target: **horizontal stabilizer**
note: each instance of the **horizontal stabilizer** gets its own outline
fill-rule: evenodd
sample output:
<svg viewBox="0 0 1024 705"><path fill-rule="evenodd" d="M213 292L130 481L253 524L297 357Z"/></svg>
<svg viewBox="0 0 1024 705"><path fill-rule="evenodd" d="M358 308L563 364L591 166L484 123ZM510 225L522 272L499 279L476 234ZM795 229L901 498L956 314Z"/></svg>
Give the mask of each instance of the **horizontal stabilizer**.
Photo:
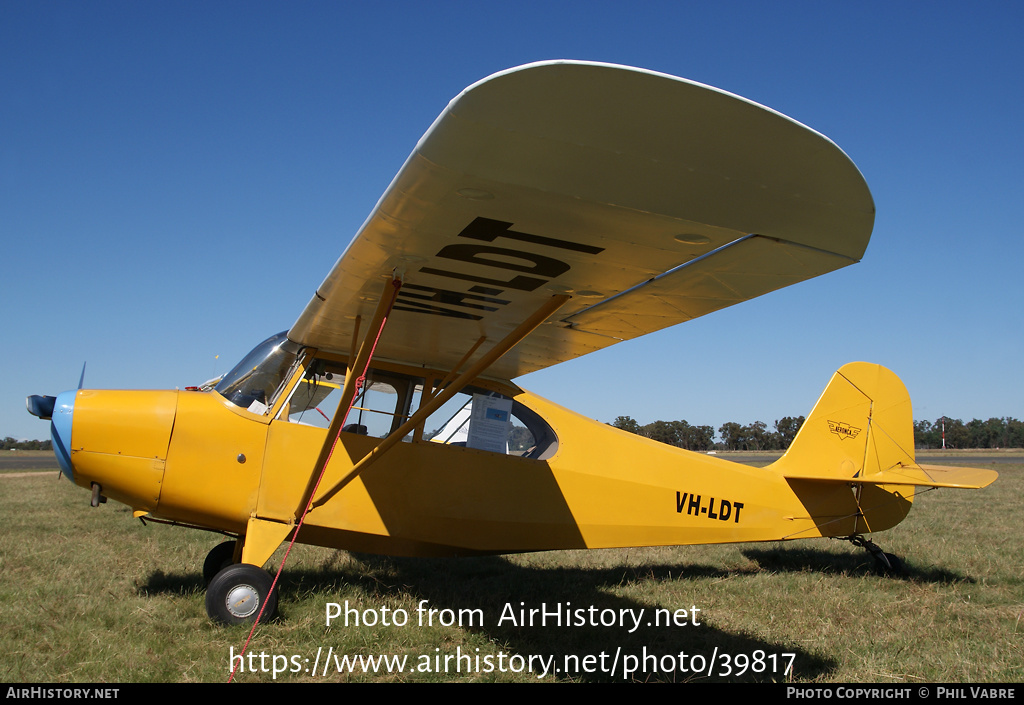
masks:
<svg viewBox="0 0 1024 705"><path fill-rule="evenodd" d="M968 489L985 487L999 476L994 470L918 464L915 457L912 413L909 395L901 381L889 370L879 365L858 362L845 365L836 372L785 455L772 466L788 480L839 483L854 485L903 485Z"/></svg>
<svg viewBox="0 0 1024 705"><path fill-rule="evenodd" d="M998 473L993 470L952 466L927 465L921 464L920 468L932 480L927 486L975 489L986 487L997 479Z"/></svg>
<svg viewBox="0 0 1024 705"><path fill-rule="evenodd" d="M950 466L928 465L916 465L900 466L865 476L853 477L840 477L833 475L823 475L805 474L798 472L788 472L784 474L787 479L858 484L910 485L943 488L980 489L994 482L998 475L997 471L982 469Z"/></svg>

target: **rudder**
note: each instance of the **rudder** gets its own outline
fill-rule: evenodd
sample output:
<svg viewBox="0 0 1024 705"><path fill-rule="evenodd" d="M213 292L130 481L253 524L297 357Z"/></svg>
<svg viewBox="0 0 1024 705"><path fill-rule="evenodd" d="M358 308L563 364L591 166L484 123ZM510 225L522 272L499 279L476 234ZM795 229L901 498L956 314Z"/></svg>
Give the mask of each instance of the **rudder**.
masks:
<svg viewBox="0 0 1024 705"><path fill-rule="evenodd" d="M775 466L786 476L841 480L866 479L872 475L902 465L915 464L912 410L909 394L900 379L891 371L880 365L855 361L843 366L835 373L786 453Z"/></svg>
<svg viewBox="0 0 1024 705"><path fill-rule="evenodd" d="M821 535L848 536L891 528L905 518L911 506L914 491L903 485L890 485L884 480L907 469L915 475L921 474L915 463L911 401L906 388L893 372L877 364L855 362L843 366L833 376L785 455L770 467L781 472L807 509Z"/></svg>
<svg viewBox="0 0 1024 705"><path fill-rule="evenodd" d="M909 393L897 376L881 365L856 362L842 366L833 376L785 455L769 467L784 477L809 513L821 535L844 536L883 530L899 523L909 511L916 487L977 488L986 486L998 478L994 470L945 466L918 465L915 458L913 418Z"/></svg>

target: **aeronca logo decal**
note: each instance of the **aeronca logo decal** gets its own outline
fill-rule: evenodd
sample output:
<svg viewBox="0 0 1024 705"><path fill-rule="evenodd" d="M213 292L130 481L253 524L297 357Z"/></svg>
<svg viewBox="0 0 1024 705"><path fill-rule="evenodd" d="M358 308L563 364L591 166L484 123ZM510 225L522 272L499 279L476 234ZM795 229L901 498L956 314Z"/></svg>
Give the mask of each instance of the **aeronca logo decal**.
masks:
<svg viewBox="0 0 1024 705"><path fill-rule="evenodd" d="M828 423L830 432L839 436L841 440L845 440L847 438L856 438L861 429L844 422L840 422L829 420L826 422Z"/></svg>
<svg viewBox="0 0 1024 705"><path fill-rule="evenodd" d="M490 276L466 272L457 264L451 268L421 267L420 272L447 278L463 286L470 281L474 285L462 291L411 284L403 285L394 309L399 310L473 320L480 320L484 315L510 303L502 294L507 290L530 292L568 272L572 266L554 256L566 251L597 255L603 248L511 230L513 223L478 217L457 236L475 241L444 246L434 256L455 263L478 265L491 269L474 270ZM493 243L497 240L501 246L480 243Z"/></svg>

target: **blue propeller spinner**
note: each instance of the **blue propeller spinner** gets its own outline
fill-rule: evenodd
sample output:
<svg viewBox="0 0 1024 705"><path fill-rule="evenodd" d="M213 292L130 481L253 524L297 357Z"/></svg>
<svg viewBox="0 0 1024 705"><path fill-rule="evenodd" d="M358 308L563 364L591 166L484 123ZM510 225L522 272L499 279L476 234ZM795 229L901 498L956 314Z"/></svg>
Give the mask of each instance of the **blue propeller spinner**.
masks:
<svg viewBox="0 0 1024 705"><path fill-rule="evenodd" d="M32 395L26 398L26 406L29 413L42 419L51 421L51 437L55 454L57 458L63 474L70 480L74 481L72 465L70 459L70 453L72 430L72 417L77 390L82 389L84 383L85 363L83 367L77 389L64 392L55 397L46 395Z"/></svg>

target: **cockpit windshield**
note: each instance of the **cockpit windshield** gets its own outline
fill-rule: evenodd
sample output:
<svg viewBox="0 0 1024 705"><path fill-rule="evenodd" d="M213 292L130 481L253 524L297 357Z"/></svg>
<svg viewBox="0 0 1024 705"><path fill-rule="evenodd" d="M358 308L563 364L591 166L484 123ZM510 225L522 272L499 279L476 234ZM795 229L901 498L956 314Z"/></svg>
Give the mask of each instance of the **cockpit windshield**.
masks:
<svg viewBox="0 0 1024 705"><path fill-rule="evenodd" d="M269 338L258 345L216 385L215 390L234 404L255 413L265 413L279 389L287 380L289 371L296 362L300 346L288 340L286 332L282 332Z"/></svg>

